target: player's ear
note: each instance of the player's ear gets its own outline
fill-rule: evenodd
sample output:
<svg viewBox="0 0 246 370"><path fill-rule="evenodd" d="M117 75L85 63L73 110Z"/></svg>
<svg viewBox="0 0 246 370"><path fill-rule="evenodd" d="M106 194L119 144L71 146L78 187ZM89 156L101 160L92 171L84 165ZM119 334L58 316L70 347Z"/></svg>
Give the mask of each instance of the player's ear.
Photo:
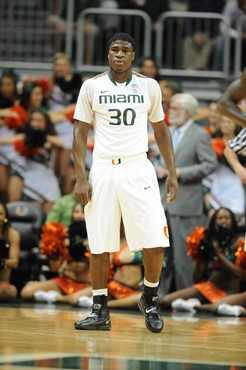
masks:
<svg viewBox="0 0 246 370"><path fill-rule="evenodd" d="M133 52L132 55L132 61L136 60L135 59L135 52Z"/></svg>

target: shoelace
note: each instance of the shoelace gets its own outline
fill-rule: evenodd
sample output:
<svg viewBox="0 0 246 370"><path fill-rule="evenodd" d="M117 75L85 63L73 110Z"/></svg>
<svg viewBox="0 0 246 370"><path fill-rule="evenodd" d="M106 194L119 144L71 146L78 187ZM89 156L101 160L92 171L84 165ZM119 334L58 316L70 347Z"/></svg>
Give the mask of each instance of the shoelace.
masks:
<svg viewBox="0 0 246 370"><path fill-rule="evenodd" d="M100 315L100 308L98 307L93 307L92 310L91 315L90 313L88 317L89 317L97 319Z"/></svg>

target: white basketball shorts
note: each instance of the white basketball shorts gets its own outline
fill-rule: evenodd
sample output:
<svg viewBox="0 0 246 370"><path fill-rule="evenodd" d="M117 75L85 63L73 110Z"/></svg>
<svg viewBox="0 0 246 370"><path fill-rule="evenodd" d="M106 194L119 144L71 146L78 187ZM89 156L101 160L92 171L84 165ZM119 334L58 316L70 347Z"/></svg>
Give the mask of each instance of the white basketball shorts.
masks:
<svg viewBox="0 0 246 370"><path fill-rule="evenodd" d="M90 173L89 181L92 187L92 200L85 207L85 215L90 251L94 254L100 254L106 252L114 252L119 251L120 245L120 225L122 216L128 247L133 251L145 248L165 247L169 247L169 243L166 219L161 202L159 189L154 167L147 158L146 153L124 158L95 158Z"/></svg>

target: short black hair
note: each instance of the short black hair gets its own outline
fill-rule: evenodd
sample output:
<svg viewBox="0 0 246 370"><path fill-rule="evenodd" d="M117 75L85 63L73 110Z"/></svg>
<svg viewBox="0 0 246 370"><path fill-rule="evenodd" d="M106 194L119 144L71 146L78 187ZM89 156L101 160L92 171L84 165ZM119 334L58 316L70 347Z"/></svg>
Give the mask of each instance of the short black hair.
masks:
<svg viewBox="0 0 246 370"><path fill-rule="evenodd" d="M116 34L109 39L108 44L108 49L110 49L110 47L111 43L118 40L123 41L129 42L132 46L134 52L135 50L135 39L134 41L133 37L126 33L118 33Z"/></svg>

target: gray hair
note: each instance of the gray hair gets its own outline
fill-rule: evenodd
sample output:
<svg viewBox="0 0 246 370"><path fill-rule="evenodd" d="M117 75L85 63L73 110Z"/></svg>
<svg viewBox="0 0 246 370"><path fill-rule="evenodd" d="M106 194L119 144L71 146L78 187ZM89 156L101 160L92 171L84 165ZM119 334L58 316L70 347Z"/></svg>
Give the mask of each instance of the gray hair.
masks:
<svg viewBox="0 0 246 370"><path fill-rule="evenodd" d="M174 94L171 100L172 101L174 101L179 100L181 103L181 107L187 111L188 111L191 117L193 117L196 113L196 111L198 107L198 102L196 98L190 94L186 93L184 93Z"/></svg>

